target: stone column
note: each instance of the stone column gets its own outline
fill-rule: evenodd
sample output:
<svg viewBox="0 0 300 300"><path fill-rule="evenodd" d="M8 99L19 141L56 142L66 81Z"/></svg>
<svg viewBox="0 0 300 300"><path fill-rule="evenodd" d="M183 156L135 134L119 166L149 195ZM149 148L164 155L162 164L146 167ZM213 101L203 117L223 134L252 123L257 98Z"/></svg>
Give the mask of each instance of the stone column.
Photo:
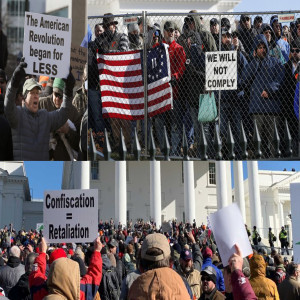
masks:
<svg viewBox="0 0 300 300"><path fill-rule="evenodd" d="M279 222L280 228L285 225L284 215L283 208L283 202L278 199L278 203L277 204L278 208L278 212Z"/></svg>
<svg viewBox="0 0 300 300"><path fill-rule="evenodd" d="M126 226L127 222L127 195L126 174L126 161L116 161L115 164L115 224L119 224L120 221L123 226Z"/></svg>
<svg viewBox="0 0 300 300"><path fill-rule="evenodd" d="M261 209L260 192L259 188L258 171L258 162L256 161L247 161L248 173L249 195L251 214L251 227L256 226L259 233L262 237L262 216Z"/></svg>
<svg viewBox="0 0 300 300"><path fill-rule="evenodd" d="M235 200L238 204L241 211L242 216L245 224L246 222L246 217L245 200L244 193L243 174L243 162L241 161L233 161L234 173L234 180L235 196Z"/></svg>
<svg viewBox="0 0 300 300"><path fill-rule="evenodd" d="M218 209L220 209L228 205L227 188L226 166L226 162L224 161L217 161L215 162L216 166L216 176L217 196L217 203Z"/></svg>
<svg viewBox="0 0 300 300"><path fill-rule="evenodd" d="M88 161L77 161L72 163L74 167L73 169L74 181L74 189L89 189L90 187L90 162Z"/></svg>
<svg viewBox="0 0 300 300"><path fill-rule="evenodd" d="M161 225L161 173L160 162L158 161L150 161L150 212L151 216L150 217L155 221L156 225L158 229Z"/></svg>
<svg viewBox="0 0 300 300"><path fill-rule="evenodd" d="M185 161L183 162L184 172L184 198L185 210L186 222L188 222L192 224L194 219L195 219L195 199L194 178L194 165L193 161Z"/></svg>

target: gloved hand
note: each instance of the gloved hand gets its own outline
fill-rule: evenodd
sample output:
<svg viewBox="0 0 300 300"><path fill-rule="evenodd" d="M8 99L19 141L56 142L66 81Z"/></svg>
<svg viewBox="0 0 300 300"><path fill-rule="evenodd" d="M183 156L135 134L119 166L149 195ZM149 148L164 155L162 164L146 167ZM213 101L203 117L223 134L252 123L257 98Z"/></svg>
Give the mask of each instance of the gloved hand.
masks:
<svg viewBox="0 0 300 300"><path fill-rule="evenodd" d="M172 75L171 78L170 82L171 86L176 86L177 83L176 78L176 77Z"/></svg>
<svg viewBox="0 0 300 300"><path fill-rule="evenodd" d="M13 88L18 88L22 80L25 78L26 74L25 70L23 69L27 67L27 63L24 62L25 58L23 57L22 57L19 64L15 70L12 76L11 80L11 84Z"/></svg>
<svg viewBox="0 0 300 300"><path fill-rule="evenodd" d="M62 79L65 81L64 94L69 97L72 98L73 98L73 89L75 85L75 79L71 71L72 71L72 67L70 67L70 70L68 75L66 79Z"/></svg>

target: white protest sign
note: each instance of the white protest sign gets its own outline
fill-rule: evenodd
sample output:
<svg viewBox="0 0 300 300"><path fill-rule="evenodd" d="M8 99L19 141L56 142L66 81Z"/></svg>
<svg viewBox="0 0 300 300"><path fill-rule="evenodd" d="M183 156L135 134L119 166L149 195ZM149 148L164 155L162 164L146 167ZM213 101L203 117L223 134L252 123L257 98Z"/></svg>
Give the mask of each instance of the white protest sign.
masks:
<svg viewBox="0 0 300 300"><path fill-rule="evenodd" d="M222 51L218 52L205 52L206 79L205 88L207 91L220 90L237 90L237 51Z"/></svg>
<svg viewBox="0 0 300 300"><path fill-rule="evenodd" d="M24 34L23 55L27 64L26 73L34 75L44 75L53 77L64 78L68 77L70 62L71 41L72 19L40 14L30 12L26 12L25 15Z"/></svg>
<svg viewBox="0 0 300 300"><path fill-rule="evenodd" d="M293 236L292 241L293 239L293 251L294 261L295 263L300 264L300 229L299 231L300 225L300 217L299 213L300 209L300 201L299 197L300 191L300 183L291 183L290 186L291 209L292 225L293 232Z"/></svg>
<svg viewBox="0 0 300 300"><path fill-rule="evenodd" d="M136 24L138 23L138 17L124 17L123 21L123 25Z"/></svg>
<svg viewBox="0 0 300 300"><path fill-rule="evenodd" d="M43 234L48 243L70 242L79 243L92 242L98 235L98 190L70 190L44 191L43 218L44 229Z"/></svg>
<svg viewBox="0 0 300 300"><path fill-rule="evenodd" d="M278 17L278 22L281 23L286 23L293 22L295 19L295 15L291 13L292 14L279 14Z"/></svg>
<svg viewBox="0 0 300 300"><path fill-rule="evenodd" d="M253 253L248 237L240 210L237 204L235 203L226 207L225 207L214 213L209 215L210 222L216 243L224 266L228 266L228 261L232 254L235 253L235 244L238 244L241 250L243 257L245 257Z"/></svg>

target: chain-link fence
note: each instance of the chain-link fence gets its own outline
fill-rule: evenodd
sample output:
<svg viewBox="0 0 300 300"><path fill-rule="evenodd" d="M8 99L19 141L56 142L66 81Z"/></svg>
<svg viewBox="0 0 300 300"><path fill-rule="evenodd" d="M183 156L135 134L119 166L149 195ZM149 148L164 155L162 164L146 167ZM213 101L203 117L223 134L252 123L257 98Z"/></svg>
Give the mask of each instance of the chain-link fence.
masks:
<svg viewBox="0 0 300 300"><path fill-rule="evenodd" d="M92 40L89 45L89 86L88 90L89 102L89 127L97 150L102 152L105 147L105 127L108 134L108 140L113 152L118 152L121 142L120 128L122 128L127 153L133 153L134 149L135 132L142 149L141 153L147 155L154 141L157 155L167 147L171 158L184 156L186 147L189 157L203 159L203 146L208 159L299 157L299 123L297 117L299 110L299 89L296 91L300 56L300 11L273 13L267 12L251 14L221 13L210 14L193 12L186 14L159 14L147 13L132 15L108 15L97 17L89 17L89 25L94 30Z"/></svg>

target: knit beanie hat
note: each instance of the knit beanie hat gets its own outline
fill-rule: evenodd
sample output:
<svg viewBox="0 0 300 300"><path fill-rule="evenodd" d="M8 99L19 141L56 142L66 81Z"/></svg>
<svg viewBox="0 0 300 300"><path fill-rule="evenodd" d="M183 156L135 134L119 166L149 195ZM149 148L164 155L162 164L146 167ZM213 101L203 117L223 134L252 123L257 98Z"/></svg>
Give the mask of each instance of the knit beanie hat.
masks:
<svg viewBox="0 0 300 300"><path fill-rule="evenodd" d="M65 251L63 250L65 249L59 248L55 250L50 254L49 263L51 265L53 261L54 261L59 258L64 257L66 258L67 256Z"/></svg>
<svg viewBox="0 0 300 300"><path fill-rule="evenodd" d="M60 78L55 78L53 84L53 91L58 93L62 95L63 93L64 88L65 84L64 80Z"/></svg>

